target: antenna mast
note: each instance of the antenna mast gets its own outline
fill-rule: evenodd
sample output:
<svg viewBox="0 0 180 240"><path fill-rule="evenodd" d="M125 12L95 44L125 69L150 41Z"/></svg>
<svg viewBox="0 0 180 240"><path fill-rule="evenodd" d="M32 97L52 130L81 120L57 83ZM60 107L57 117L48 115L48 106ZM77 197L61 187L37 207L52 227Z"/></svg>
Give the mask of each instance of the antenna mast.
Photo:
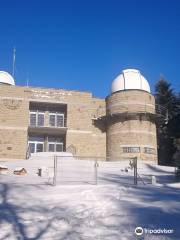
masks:
<svg viewBox="0 0 180 240"><path fill-rule="evenodd" d="M29 78L27 76L26 82L26 86L29 87Z"/></svg>
<svg viewBox="0 0 180 240"><path fill-rule="evenodd" d="M16 53L16 48L14 46L13 53L13 64L12 75L14 79L15 76L15 67Z"/></svg>

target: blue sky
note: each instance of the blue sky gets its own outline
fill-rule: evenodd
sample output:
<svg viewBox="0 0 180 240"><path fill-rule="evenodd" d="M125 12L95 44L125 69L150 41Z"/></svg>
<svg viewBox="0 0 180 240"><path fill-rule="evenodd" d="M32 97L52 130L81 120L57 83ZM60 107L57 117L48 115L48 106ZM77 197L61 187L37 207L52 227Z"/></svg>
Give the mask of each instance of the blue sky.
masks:
<svg viewBox="0 0 180 240"><path fill-rule="evenodd" d="M30 86L39 86L70 89L88 91L92 92L94 96L104 97L109 94L111 82L123 69L130 68L138 68L150 83L153 91L155 82L159 79L160 74L164 76L172 85L176 91L180 91L180 1L176 0L82 0L4 0L0 0L0 70L4 70L12 72L12 50L15 45L16 49L16 84L21 85L26 85L27 78Z"/></svg>

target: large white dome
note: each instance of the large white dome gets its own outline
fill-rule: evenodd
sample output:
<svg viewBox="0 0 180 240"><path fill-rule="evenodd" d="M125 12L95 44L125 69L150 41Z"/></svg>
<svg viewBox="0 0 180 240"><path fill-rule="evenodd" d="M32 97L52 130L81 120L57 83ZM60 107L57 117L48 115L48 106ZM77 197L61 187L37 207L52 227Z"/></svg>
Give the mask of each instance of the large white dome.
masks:
<svg viewBox="0 0 180 240"><path fill-rule="evenodd" d="M140 71L139 71L135 69L126 69L128 70L123 70L121 74L115 78L116 79L112 82L111 89L111 93L118 92L116 91L131 89L142 90L146 91L150 93L150 87L148 81L143 77L145 76L141 75Z"/></svg>
<svg viewBox="0 0 180 240"><path fill-rule="evenodd" d="M12 76L8 73L4 71L0 71L0 84L16 85L15 84L15 82Z"/></svg>

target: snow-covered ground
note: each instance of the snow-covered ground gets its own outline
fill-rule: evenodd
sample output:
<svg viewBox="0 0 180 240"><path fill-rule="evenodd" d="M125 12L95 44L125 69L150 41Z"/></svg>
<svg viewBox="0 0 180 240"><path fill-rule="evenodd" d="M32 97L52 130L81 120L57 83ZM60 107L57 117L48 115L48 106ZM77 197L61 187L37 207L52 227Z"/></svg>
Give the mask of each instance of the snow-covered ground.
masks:
<svg viewBox="0 0 180 240"><path fill-rule="evenodd" d="M175 182L174 175L174 168L158 166L152 163L148 163L138 162L138 173L141 178L138 182L138 186L133 186L133 171L128 168L128 172L124 171L129 166L129 161L115 162L99 162L97 173L98 177L98 185L95 185L95 180L96 174L94 165L94 161L73 160L69 158L58 160L57 175L57 186L52 186L53 166L53 157L48 158L44 157L36 158L35 157L25 161L1 162L0 164L7 166L10 170L9 174L4 175L0 174L0 239L15 240L34 240L38 239L47 240L121 240L148 239L173 239L180 240L180 183ZM140 237L135 236L134 230L138 226L148 229L171 229L175 232L171 234L144 234ZM13 174L13 169L23 167L29 172L26 176L18 176ZM48 168L48 173L41 177L36 174L41 167ZM156 176L157 182L156 186L151 184L151 175Z"/></svg>

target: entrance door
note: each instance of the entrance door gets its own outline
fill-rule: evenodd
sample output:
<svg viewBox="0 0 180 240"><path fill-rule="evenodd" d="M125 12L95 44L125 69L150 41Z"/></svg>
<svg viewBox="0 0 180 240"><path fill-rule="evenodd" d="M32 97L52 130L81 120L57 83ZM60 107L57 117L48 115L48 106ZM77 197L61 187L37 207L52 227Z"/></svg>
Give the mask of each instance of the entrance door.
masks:
<svg viewBox="0 0 180 240"><path fill-rule="evenodd" d="M30 153L35 153L35 143L31 142L29 142Z"/></svg>
<svg viewBox="0 0 180 240"><path fill-rule="evenodd" d="M29 142L30 152L33 153L39 152L43 152L44 148L44 143L40 142Z"/></svg>
<svg viewBox="0 0 180 240"><path fill-rule="evenodd" d="M42 137L30 137L29 140L28 145L29 143L30 151L31 153L42 152L44 151L44 138Z"/></svg>
<svg viewBox="0 0 180 240"><path fill-rule="evenodd" d="M51 152L62 152L63 150L63 143L54 143L50 142L52 143L48 143L48 151Z"/></svg>
<svg viewBox="0 0 180 240"><path fill-rule="evenodd" d="M36 143L36 152L43 152L44 148L44 143Z"/></svg>
<svg viewBox="0 0 180 240"><path fill-rule="evenodd" d="M51 152L62 152L63 150L63 140L61 138L55 137L48 137L48 151Z"/></svg>

